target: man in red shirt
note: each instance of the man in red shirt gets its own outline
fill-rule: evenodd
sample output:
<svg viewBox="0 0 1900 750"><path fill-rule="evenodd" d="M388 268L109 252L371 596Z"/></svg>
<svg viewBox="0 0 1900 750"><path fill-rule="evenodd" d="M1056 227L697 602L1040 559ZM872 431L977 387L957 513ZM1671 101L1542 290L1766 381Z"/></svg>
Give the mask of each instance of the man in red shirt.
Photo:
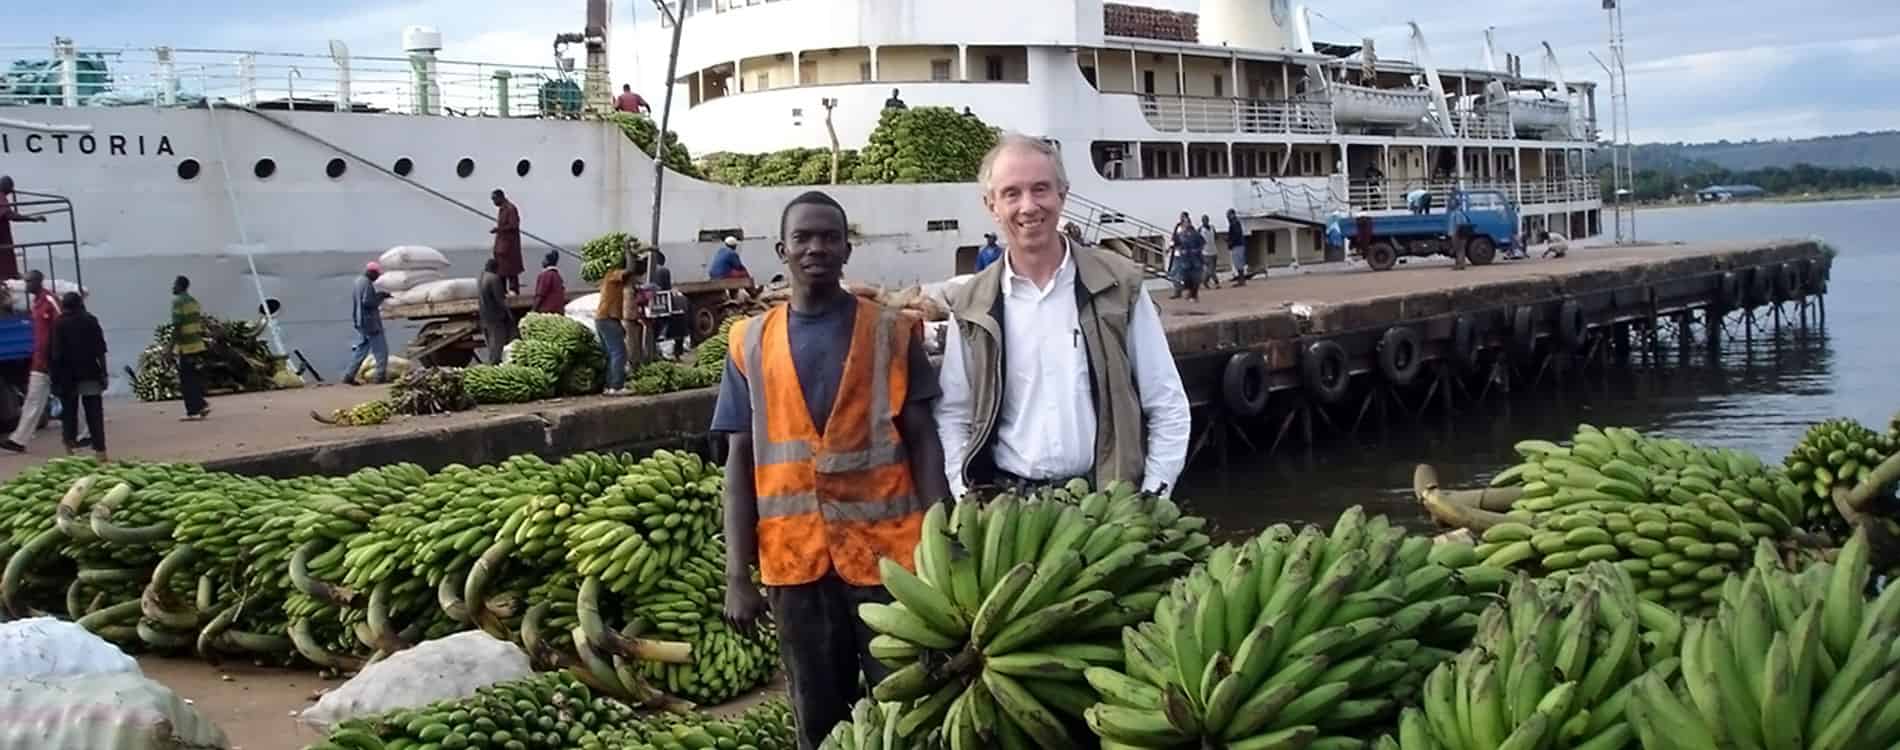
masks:
<svg viewBox="0 0 1900 750"><path fill-rule="evenodd" d="M564 281L558 269L559 252L550 250L544 257L543 268L536 280L533 310L537 312L557 314L563 314L566 301Z"/></svg>
<svg viewBox="0 0 1900 750"><path fill-rule="evenodd" d="M651 108L644 98L638 94L631 91L630 85L623 84L623 91L615 98L615 110L622 112L651 114Z"/></svg>
<svg viewBox="0 0 1900 750"><path fill-rule="evenodd" d="M44 276L39 270L31 270L25 278L25 290L29 298L29 313L32 322L33 344L26 395L19 421L11 436L0 443L0 449L22 454L36 431L47 408L51 392L50 359L54 328L59 316L59 307L53 295L44 289Z"/></svg>
<svg viewBox="0 0 1900 750"><path fill-rule="evenodd" d="M19 267L15 255L10 225L14 222L46 222L45 216L30 216L20 214L14 207L14 184L11 176L0 176L0 253L4 253L4 260L0 262L0 280L20 278Z"/></svg>

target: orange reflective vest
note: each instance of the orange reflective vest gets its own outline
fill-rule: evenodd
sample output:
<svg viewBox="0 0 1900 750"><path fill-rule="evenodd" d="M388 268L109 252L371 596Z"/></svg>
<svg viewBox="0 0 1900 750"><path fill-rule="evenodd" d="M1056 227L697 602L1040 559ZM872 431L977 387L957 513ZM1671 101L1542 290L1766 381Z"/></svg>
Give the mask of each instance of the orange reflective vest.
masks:
<svg viewBox="0 0 1900 750"><path fill-rule="evenodd" d="M914 316L858 299L854 327L836 398L821 436L813 422L793 364L785 304L736 324L730 334L734 363L749 385L757 499L759 559L764 585L783 586L811 583L833 568L845 582L860 586L881 585L877 561L889 556L911 570L927 502L918 496L897 421L907 397L909 346L922 321Z"/></svg>

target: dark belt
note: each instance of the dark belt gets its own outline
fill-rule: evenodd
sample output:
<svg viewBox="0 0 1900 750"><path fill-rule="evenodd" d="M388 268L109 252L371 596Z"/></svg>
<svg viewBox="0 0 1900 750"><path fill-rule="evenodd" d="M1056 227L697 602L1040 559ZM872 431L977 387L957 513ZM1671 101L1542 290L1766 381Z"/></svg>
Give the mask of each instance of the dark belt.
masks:
<svg viewBox="0 0 1900 750"><path fill-rule="evenodd" d="M979 493L985 499L1004 492L1012 492L1023 494L1045 487L1059 487L1076 478L1089 479L1083 475L1050 479L1029 479L996 468L992 481L970 487L971 491Z"/></svg>

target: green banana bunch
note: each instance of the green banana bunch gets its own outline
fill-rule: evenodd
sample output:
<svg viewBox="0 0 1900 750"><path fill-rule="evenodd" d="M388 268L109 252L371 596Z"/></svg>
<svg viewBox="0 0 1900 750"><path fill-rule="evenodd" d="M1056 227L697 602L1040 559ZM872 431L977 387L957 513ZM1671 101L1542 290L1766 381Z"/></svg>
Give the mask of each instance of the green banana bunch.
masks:
<svg viewBox="0 0 1900 750"><path fill-rule="evenodd" d="M1147 620L1165 594L1168 581L1206 553L1205 520L1183 514L1171 500L1137 493L1134 486L1122 482L1097 492L1078 480L1062 488L998 496L984 506L969 497L953 506L937 504L926 515L911 570L889 558L880 562L883 581L896 603L861 605L858 616L879 635L870 645L875 656L897 670L873 688L872 698L902 714L894 720L906 742L922 742L928 733L952 748L968 748L1000 736L1005 747L1071 747L1070 723L1095 701L1083 674L1091 666L1120 666L1123 657L1114 637L1124 626Z"/></svg>
<svg viewBox="0 0 1900 750"><path fill-rule="evenodd" d="M1788 475L1796 481L1803 495L1806 516L1803 520L1812 525L1834 531L1841 531L1846 527L1831 499L1834 486L1854 487L1871 474L1874 468L1900 449L1900 433L1880 434L1852 419L1836 418L1812 425L1785 459ZM1896 417L1895 425L1900 428L1900 417Z"/></svg>
<svg viewBox="0 0 1900 750"><path fill-rule="evenodd" d="M1665 607L1639 598L1630 574L1613 565L1600 562L1588 565L1562 583L1520 575L1503 602L1484 611L1473 646L1431 672L1418 705L1401 710L1396 740L1386 736L1380 745L1401 750L1491 750L1547 747L1592 750L1613 750L1629 746L1637 735L1630 719L1637 678L1668 677L1679 667L1673 654L1686 629L1682 618Z"/></svg>
<svg viewBox="0 0 1900 750"><path fill-rule="evenodd" d="M1820 563L1795 574L1782 567L1773 549L1765 542L1755 551L1756 564L1745 577L1725 581L1719 607L1712 619L1688 622L1676 652L1682 668L1676 681L1657 675L1638 681L1630 717L1639 738L1648 748L1814 748L1887 747L1900 739L1900 648L1895 648L1895 635L1900 632L1900 587L1888 587L1872 602L1865 598L1870 576L1869 545L1865 530L1854 533L1833 564Z"/></svg>
<svg viewBox="0 0 1900 750"><path fill-rule="evenodd" d="M441 701L413 709L405 709L340 722L324 740L308 746L304 750L392 750L482 748L503 748L559 750L580 746L585 738L637 721L634 709L612 698L596 696L583 682L566 672L551 672L483 687L467 698Z"/></svg>
<svg viewBox="0 0 1900 750"><path fill-rule="evenodd" d="M497 404L520 403L546 398L554 392L555 375L537 368L511 364L492 365L478 364L464 369L464 390L477 404Z"/></svg>
<svg viewBox="0 0 1900 750"><path fill-rule="evenodd" d="M331 413L329 422L343 426L371 426L383 424L393 417L395 412L390 403L379 399L335 410Z"/></svg>
<svg viewBox="0 0 1900 750"><path fill-rule="evenodd" d="M1471 547L1454 543L1436 545L1356 506L1343 513L1329 533L1313 526L1297 532L1279 524L1242 543L1216 548L1204 566L1175 581L1151 621L1122 629L1125 668L1103 665L1087 667L1083 676L1103 701L1085 711L1086 724L1109 745L1140 748L1361 746L1352 736L1386 720L1424 674L1467 644L1478 626L1473 588L1496 589L1509 575L1475 565Z"/></svg>
<svg viewBox="0 0 1900 750"><path fill-rule="evenodd" d="M639 717L584 736L575 746L582 750L690 750L702 748L756 748L760 750L791 750L798 746L789 705L775 699L753 707L736 717L716 718L702 714L659 713Z"/></svg>
<svg viewBox="0 0 1900 750"><path fill-rule="evenodd" d="M656 360L642 365L633 372L631 383L632 390L639 395L653 395L711 386L719 382L723 372L723 365L719 368L707 368L666 360Z"/></svg>

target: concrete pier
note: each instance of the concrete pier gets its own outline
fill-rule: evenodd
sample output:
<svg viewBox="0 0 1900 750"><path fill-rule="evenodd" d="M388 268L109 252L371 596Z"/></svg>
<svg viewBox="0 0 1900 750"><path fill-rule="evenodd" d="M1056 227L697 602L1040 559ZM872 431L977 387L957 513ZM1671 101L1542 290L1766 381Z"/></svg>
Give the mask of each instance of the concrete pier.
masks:
<svg viewBox="0 0 1900 750"><path fill-rule="evenodd" d="M1448 264L1420 259L1383 273L1336 264L1204 292L1199 303L1157 295L1171 344L1201 422L1208 419L1258 418L1352 405L1400 391L1413 403L1431 401L1450 378L1478 384L1501 377L1531 379L1566 361L1628 351L1628 335L1698 311L1718 314L1812 300L1825 293L1831 255L1815 240L1653 245L1572 249L1567 258L1518 261L1453 271ZM200 462L221 470L263 475L335 474L396 461L411 461L433 470L450 463L487 464L525 451L546 455L699 443L712 412L714 389L647 397L596 397L554 400L433 417L406 417L378 427L349 428L320 425L309 416L382 396L377 388L332 386L215 398L213 415L205 422L179 423L177 403L108 402L108 442L114 458ZM62 452L55 424L40 434L27 455L0 455L0 478Z"/></svg>

